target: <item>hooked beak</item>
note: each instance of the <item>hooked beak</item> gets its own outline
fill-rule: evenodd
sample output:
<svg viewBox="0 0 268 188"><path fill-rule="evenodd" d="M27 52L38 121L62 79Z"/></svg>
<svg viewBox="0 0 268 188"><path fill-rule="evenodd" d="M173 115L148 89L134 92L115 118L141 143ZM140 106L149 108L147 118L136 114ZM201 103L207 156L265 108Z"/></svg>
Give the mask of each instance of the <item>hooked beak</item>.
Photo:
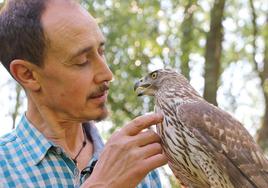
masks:
<svg viewBox="0 0 268 188"><path fill-rule="evenodd" d="M138 96L142 96L146 94L146 90L151 86L151 84L147 84L142 81L144 80L139 80L139 81L135 83L134 87L134 91L136 92Z"/></svg>

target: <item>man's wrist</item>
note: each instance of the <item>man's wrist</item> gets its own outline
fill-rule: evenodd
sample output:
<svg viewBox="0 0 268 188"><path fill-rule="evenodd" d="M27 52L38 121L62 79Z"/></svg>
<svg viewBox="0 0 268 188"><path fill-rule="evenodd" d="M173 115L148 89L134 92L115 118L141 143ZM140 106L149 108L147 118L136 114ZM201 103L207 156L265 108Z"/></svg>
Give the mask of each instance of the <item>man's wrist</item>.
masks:
<svg viewBox="0 0 268 188"><path fill-rule="evenodd" d="M80 187L81 188L108 188L108 186L103 182L93 182L89 179L85 181Z"/></svg>

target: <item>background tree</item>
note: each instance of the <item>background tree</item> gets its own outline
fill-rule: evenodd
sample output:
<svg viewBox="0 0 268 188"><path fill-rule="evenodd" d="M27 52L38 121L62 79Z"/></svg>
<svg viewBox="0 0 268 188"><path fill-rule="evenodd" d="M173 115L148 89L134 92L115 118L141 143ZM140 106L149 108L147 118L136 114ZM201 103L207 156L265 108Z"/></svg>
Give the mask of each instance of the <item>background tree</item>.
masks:
<svg viewBox="0 0 268 188"><path fill-rule="evenodd" d="M266 22L266 23L263 30L263 36L265 43L264 55L263 64L263 71L260 71L261 82L263 87L264 100L265 104L265 111L261 126L261 127L258 132L258 138L257 140L263 149L268 150L268 15L267 13Z"/></svg>
<svg viewBox="0 0 268 188"><path fill-rule="evenodd" d="M109 97L110 108L113 113L112 118L115 124L114 128L110 130L113 131L120 125L138 115L143 111L143 105L140 103L136 103L137 99L133 90L133 84L129 84L141 76L141 72L145 70L146 66L143 64L148 64L153 54L160 54L161 49L156 41L158 26L157 14L160 5L158 1L143 1L139 2L135 1L113 1L104 3L101 1L88 1L87 3L89 11L94 13L100 22L103 31L107 38L106 53L107 62L114 74L115 79L112 84Z"/></svg>
<svg viewBox="0 0 268 188"><path fill-rule="evenodd" d="M207 35L206 45L205 60L205 73L204 78L205 76L204 98L209 102L215 105L217 105L217 99L218 81L220 77L221 69L221 64L222 46L223 30L222 21L224 17L224 12L225 0L215 0L214 5L211 11L210 22L210 29Z"/></svg>
<svg viewBox="0 0 268 188"><path fill-rule="evenodd" d="M14 129L16 124L16 121L20 114L19 113L20 108L22 105L22 95L23 91L21 86L20 85L16 83L15 86L15 96L13 100L11 97L11 100L15 102L14 106L14 110L13 108L10 113L12 118L12 129Z"/></svg>
<svg viewBox="0 0 268 188"><path fill-rule="evenodd" d="M197 1L195 0L189 0L187 3L187 4L184 11L184 17L183 21L181 25L182 38L181 45L180 44L182 50L180 58L181 60L181 64L180 69L181 67L181 73L188 79L190 79L190 66L189 68L190 55L192 51L192 47L194 46L194 29L195 31L194 13L197 8Z"/></svg>
<svg viewBox="0 0 268 188"><path fill-rule="evenodd" d="M228 0L208 0L204 1L190 0L169 0L165 1L157 0L148 1L142 0L81 0L81 4L88 9L91 14L96 17L107 39L106 50L107 62L114 74L114 80L111 85L108 105L111 113L108 120L111 125L111 129L104 128L104 133L108 136L115 130L134 117L153 110L153 104L150 98L138 98L132 89L136 80L149 71L163 67L171 67L185 75L191 83L206 99L232 114L243 122L252 135L256 136L256 130L262 125L258 134L258 141L264 149L268 147L268 97L268 84L267 80L268 74L267 62L268 58L268 29L267 22L268 2L261 0ZM8 106L7 110L11 121L15 122L17 115L23 113L23 100L25 96L12 82L0 88L2 94L6 90L18 91L14 95L1 97L3 106ZM0 85L4 79L1 73Z"/></svg>

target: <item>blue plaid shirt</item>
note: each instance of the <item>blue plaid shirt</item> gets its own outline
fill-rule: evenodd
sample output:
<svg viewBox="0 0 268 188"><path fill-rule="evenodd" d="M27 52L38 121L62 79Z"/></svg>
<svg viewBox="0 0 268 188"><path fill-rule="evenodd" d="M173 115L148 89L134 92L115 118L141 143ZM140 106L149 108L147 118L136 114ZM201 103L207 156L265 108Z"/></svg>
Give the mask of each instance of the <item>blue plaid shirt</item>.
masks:
<svg viewBox="0 0 268 188"><path fill-rule="evenodd" d="M90 175L104 145L95 126L85 122L84 126L88 138L92 140L94 148L94 153L87 167L81 172L78 169L73 161L66 155L62 149L45 138L34 126L30 124L25 115L24 115L16 129L12 132L0 138L0 187L6 188L9 187L54 187L79 187L82 182ZM148 174L142 182L138 186L138 188L162 188L158 173L156 170L155 170Z"/></svg>

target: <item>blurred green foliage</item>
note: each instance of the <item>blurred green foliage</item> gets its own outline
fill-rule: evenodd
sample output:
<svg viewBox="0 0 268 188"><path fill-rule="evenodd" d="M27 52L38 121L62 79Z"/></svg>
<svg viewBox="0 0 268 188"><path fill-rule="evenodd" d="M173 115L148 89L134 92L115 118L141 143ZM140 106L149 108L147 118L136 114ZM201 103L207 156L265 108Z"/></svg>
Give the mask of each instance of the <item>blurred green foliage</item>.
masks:
<svg viewBox="0 0 268 188"><path fill-rule="evenodd" d="M147 73L152 65L171 67L178 70L191 79L192 69L201 62L204 62L205 47L207 34L209 30L210 18L210 11L214 2L213 0L201 1L192 0L188 1L184 0L177 1L173 0L153 0L149 1L143 0L82 0L81 3L98 21L101 28L107 40L106 45L106 54L107 62L114 74L114 80L111 85L109 99L110 117L114 125L110 132L121 126L131 119L146 112L153 110L152 100L148 98L137 98L133 90L133 85L138 78ZM252 32L252 27L249 2L240 0L236 1L231 0L226 2L223 25L224 26L223 53L221 60L221 73L231 64L242 61L252 63ZM265 3L260 0L255 0L257 16L264 15L267 9L264 8ZM231 94L226 98L231 103L224 106L232 106L235 100ZM261 34L264 29L262 24L257 24ZM262 53L262 49L257 46L257 53ZM200 70L201 77L204 72Z"/></svg>
<svg viewBox="0 0 268 188"><path fill-rule="evenodd" d="M195 0L128 0L80 0L81 4L96 18L106 38L106 55L107 63L114 74L114 80L111 85L109 97L110 119L113 123L110 133L122 126L128 121L137 116L153 110L153 104L151 99L146 97L138 98L133 91L134 84L140 77L144 75L155 66L161 67L162 65L176 69L191 79L194 67L204 64L204 59L206 40L210 22L210 13L214 0L199 1ZM222 43L223 48L221 60L221 73L232 64L254 63L252 54L253 50L252 42L255 40L252 33L253 27L251 20L251 14L249 1L239 0L231 0L226 1L223 24L224 28L224 37ZM258 65L257 69L261 71L264 65L261 58L266 53L266 60L268 53L264 51L264 46L268 44L268 31L267 24L264 24L263 18L268 19L267 10L267 1L259 0L254 0L257 17L257 23L258 31L256 51L256 58ZM238 99L242 92L232 93L233 85L230 84L226 91L224 108L234 112L238 106L244 105L245 100L239 103ZM255 96L251 96L252 104L251 108L255 108L261 99ZM257 74L249 74L245 79L255 79ZM177 187L175 180L171 179L172 187ZM202 67L196 71L202 76L203 72ZM268 91L267 80L265 80L265 91ZM253 118L255 122L263 114L259 114L259 116ZM4 4L0 3L0 7Z"/></svg>
<svg viewBox="0 0 268 188"><path fill-rule="evenodd" d="M168 1L166 2L158 0L147 1L143 0L136 1L102 0L94 1L92 0L82 1L83 6L87 8L92 15L97 18L101 28L107 39L106 48L106 54L107 62L114 74L114 80L111 85L109 100L111 114L111 118L115 126L111 130L112 133L116 128L121 126L127 121L135 117L153 109L151 100L147 98L138 99L133 90L134 82L143 75L148 72L148 66L152 64L169 66L180 70L180 55L182 51L180 47L181 40L183 33L187 33L187 30L192 33L188 39L183 41L186 45L188 51L200 51L203 53L202 49L198 48L198 41L205 38L204 32L199 25L195 24L188 28L187 21L182 26L183 18L183 14L185 10L186 1L180 4L176 1ZM195 4L190 11L199 11L204 13L200 6ZM183 32L180 31L182 28Z"/></svg>
<svg viewBox="0 0 268 188"><path fill-rule="evenodd" d="M115 126L111 131L112 132L118 126L122 126L122 124L136 116L140 115L143 110L142 100L138 100L133 89L134 82L145 72L152 56L161 55L162 47L155 41L159 34L157 13L160 8L160 3L157 1L118 1L114 0L110 1L98 1L86 1L86 5L90 13L96 17L107 39L106 46L106 54L107 62L114 74L114 80L111 85L109 97L109 105L111 113L111 117Z"/></svg>
<svg viewBox="0 0 268 188"><path fill-rule="evenodd" d="M203 75L203 69L206 39L209 30L210 18L210 11L215 0L198 1L196 0L153 0L149 1L143 0L80 0L81 4L96 18L101 28L107 39L106 48L106 54L107 62L114 74L114 80L111 85L109 98L110 118L114 125L110 132L137 116L153 110L152 102L150 98L137 98L133 90L133 86L136 80L153 68L152 65L161 67L163 63L165 67L171 67L180 71L191 80L198 71L200 79ZM222 42L223 50L223 54L221 60L221 73L224 72L229 65L235 63L253 63L252 48L252 42L254 39L252 34L253 26L251 20L251 13L249 1L237 0L228 0L226 4L223 23L224 29L224 38ZM262 18L267 16L267 1L255 0L254 2L257 18L257 25L259 33L257 37L256 56L259 71L263 66L262 58L264 51L264 36L267 35L267 29ZM238 96L234 96L231 92L231 86L230 91L226 91L224 108L234 111L238 105L237 100ZM256 96L252 96L253 106L257 104ZM255 75L251 74L247 79L253 79ZM201 68L194 70L201 65ZM202 90L203 86L198 87Z"/></svg>

